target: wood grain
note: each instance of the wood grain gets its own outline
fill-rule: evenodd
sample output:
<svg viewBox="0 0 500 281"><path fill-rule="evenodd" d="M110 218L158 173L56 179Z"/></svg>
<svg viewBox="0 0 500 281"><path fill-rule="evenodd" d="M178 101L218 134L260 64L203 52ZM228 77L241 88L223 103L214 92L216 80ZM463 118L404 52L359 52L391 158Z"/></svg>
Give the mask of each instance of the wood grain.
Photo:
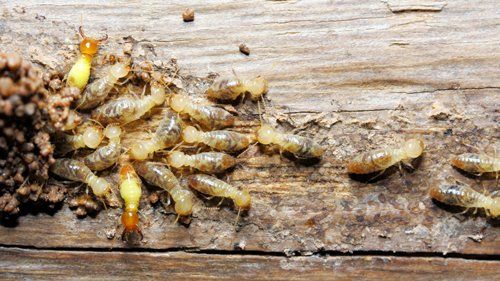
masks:
<svg viewBox="0 0 500 281"><path fill-rule="evenodd" d="M450 154L471 151L463 143L478 147L484 151L499 138L500 50L500 19L497 1L449 1L441 11L393 13L383 1L212 1L202 4L197 1L153 1L149 3L124 1L0 1L0 49L19 51L43 67L67 68L75 56L76 30L82 14L85 29L97 34L106 32L111 38L101 52L117 52L127 37L138 41L148 57L159 60L177 57L184 75L206 76L211 71L229 76L232 68L243 75L262 75L270 79L268 118L279 126L315 138L329 149L321 164L304 166L277 155L268 155L258 152L230 175L230 181L251 191L255 203L249 214L241 219L237 232L233 226L236 214L229 205L218 211L205 210L207 203L201 198L197 201L192 222L188 227L171 224L176 219L171 208L153 208L144 202L142 207L145 241L139 247L160 249L179 248L212 249L232 249L236 246L243 249L274 252L362 251L464 253L500 255L500 231L493 222L481 217L456 216L432 202L427 195L428 186L449 176L490 191L496 188L493 180L477 182L450 168L447 162ZM119 217L119 210L102 211L96 218L78 219L65 207L54 215L36 214L21 217L14 227L0 227L0 244L53 248L93 248L126 247L117 237L110 240L105 238L107 232L114 232ZM394 145L422 131L428 148L417 171L400 176L396 173L371 184L355 181L346 175L344 165L355 154L381 146ZM256 105L248 102L240 108L254 114L243 114L237 129L248 130L258 126ZM187 6L196 9L196 21L184 24L180 14ZM240 54L237 47L243 42L252 50L249 57Z"/></svg>
<svg viewBox="0 0 500 281"><path fill-rule="evenodd" d="M401 280L401 276L414 280L427 280L431 274L436 280L495 280L499 274L498 262L439 258L414 258L375 256L351 257L295 257L291 258L271 256L245 255L231 255L197 254L180 252L166 253L93 252L66 251L62 253L57 251L9 249L1 248L0 253L0 275L3 280L16 280L20 278L42 280L93 280L97 277L106 280L156 279L169 280L191 280L195 279L212 280L263 280L272 278L274 280L304 280L312 278L316 280Z"/></svg>

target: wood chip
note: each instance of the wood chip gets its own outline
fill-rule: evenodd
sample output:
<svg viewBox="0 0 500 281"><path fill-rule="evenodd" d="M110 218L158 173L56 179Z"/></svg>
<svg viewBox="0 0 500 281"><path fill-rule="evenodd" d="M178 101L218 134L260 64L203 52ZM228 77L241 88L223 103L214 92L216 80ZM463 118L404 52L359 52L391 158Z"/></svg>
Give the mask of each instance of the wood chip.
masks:
<svg viewBox="0 0 500 281"><path fill-rule="evenodd" d="M250 55L250 49L243 43L239 45L239 51L244 54L248 56Z"/></svg>
<svg viewBox="0 0 500 281"><path fill-rule="evenodd" d="M190 22L194 21L195 10L188 8L183 12L182 17L184 22Z"/></svg>

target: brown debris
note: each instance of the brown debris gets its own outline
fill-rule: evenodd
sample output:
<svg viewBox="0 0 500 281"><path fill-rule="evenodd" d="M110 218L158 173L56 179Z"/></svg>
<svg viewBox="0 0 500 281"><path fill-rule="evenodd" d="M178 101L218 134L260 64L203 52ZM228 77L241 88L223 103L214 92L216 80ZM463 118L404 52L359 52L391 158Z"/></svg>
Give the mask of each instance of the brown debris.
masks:
<svg viewBox="0 0 500 281"><path fill-rule="evenodd" d="M63 74L54 70L53 72L45 74L43 78L45 86L49 91L46 94L45 100L50 121L53 127L57 130L63 130L69 122L81 122L81 118L77 116L73 115L70 105L81 96L80 90L73 87L63 87L62 81ZM78 119L73 121L73 118Z"/></svg>
<svg viewBox="0 0 500 281"><path fill-rule="evenodd" d="M41 184L48 179L48 168L54 160L52 156L53 148L51 144L49 135L43 131L47 117L43 82L38 73L29 63L16 54L8 54L0 53L0 160L0 213L15 214L19 212L20 202L42 200L47 201L58 202L63 199L55 194L49 195L51 190L42 188ZM47 194L42 199L41 194Z"/></svg>
<svg viewBox="0 0 500 281"><path fill-rule="evenodd" d="M71 209L74 209L75 214L79 217L84 217L88 215L89 214L95 214L101 209L99 204L89 195L88 194L85 194L72 198L68 201L68 204Z"/></svg>
<svg viewBox="0 0 500 281"><path fill-rule="evenodd" d="M195 11L193 9L187 8L182 14L183 21L186 22L190 22L194 21Z"/></svg>
<svg viewBox="0 0 500 281"><path fill-rule="evenodd" d="M243 43L239 45L239 51L244 54L248 56L250 55L250 50L248 46L247 46Z"/></svg>

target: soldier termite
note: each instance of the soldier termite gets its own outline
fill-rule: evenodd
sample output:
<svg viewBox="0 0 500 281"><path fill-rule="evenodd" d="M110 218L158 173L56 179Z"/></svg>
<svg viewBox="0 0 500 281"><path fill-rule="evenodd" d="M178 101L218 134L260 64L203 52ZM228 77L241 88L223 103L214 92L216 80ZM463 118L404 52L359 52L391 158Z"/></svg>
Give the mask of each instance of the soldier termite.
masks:
<svg viewBox="0 0 500 281"><path fill-rule="evenodd" d="M190 187L204 194L225 198L229 198L233 200L234 204L238 209L238 218L241 211L250 209L251 205L251 197L249 193L246 189L242 189L236 188L229 184L212 176L207 175L203 174L196 174L188 176L188 182Z"/></svg>
<svg viewBox="0 0 500 281"><path fill-rule="evenodd" d="M360 154L347 164L347 171L352 174L370 174L379 171L383 171L395 164L400 162L409 166L411 166L410 162L414 159L419 157L423 153L424 147L424 143L422 139L410 139L403 143L402 147L396 148L388 148L375 150Z"/></svg>
<svg viewBox="0 0 500 281"><path fill-rule="evenodd" d="M127 61L122 63L117 63L109 67L108 72L102 77L93 81L92 83L88 85L82 95L76 103L77 108L82 109L88 109L93 108L97 106L103 102L119 79L125 77L129 72L130 68Z"/></svg>
<svg viewBox="0 0 500 281"><path fill-rule="evenodd" d="M494 218L500 216L500 197L496 197L485 195L469 187L471 186L454 184L455 185L444 185L434 186L430 188L429 193L430 197L440 202L450 205L458 206L466 208L466 212L470 208L476 209L481 208L485 210L486 215Z"/></svg>
<svg viewBox="0 0 500 281"><path fill-rule="evenodd" d="M90 76L90 72L92 61L93 56L97 53L99 46L101 42L107 39L107 35L104 38L98 39L89 38L84 35L82 26L79 27L79 32L82 38L80 45L80 55L68 74L67 83L70 86L76 87L83 90L87 84Z"/></svg>
<svg viewBox="0 0 500 281"><path fill-rule="evenodd" d="M82 162L77 160L65 158L55 159L55 163L51 165L51 172L63 178L84 183L88 185L96 196L107 199L108 203L114 203L111 194L111 186L108 181L103 178L97 176Z"/></svg>
<svg viewBox="0 0 500 281"><path fill-rule="evenodd" d="M292 134L281 133L268 124L264 124L261 116L261 125L256 134L257 140L260 143L264 145L273 144L278 146L281 151L286 151L293 154L297 158L301 159L320 158L324 153L324 148L322 147L313 140L305 137ZM259 104L259 116L260 114L260 102Z"/></svg>
<svg viewBox="0 0 500 281"><path fill-rule="evenodd" d="M143 236L140 229L138 225L139 221L138 211L141 194L141 182L135 171L131 164L127 163L120 168L120 194L124 202L124 210L122 214L121 219L124 229L122 236L122 241L129 241L130 236L132 233L136 233L140 235L141 241Z"/></svg>
<svg viewBox="0 0 500 281"><path fill-rule="evenodd" d="M75 135L71 135L63 133L57 134L55 140L57 144L57 154L63 155L71 151L86 147L92 148L94 149L98 147L102 140L102 129L98 125L92 124L85 124L85 126L82 126Z"/></svg>
<svg viewBox="0 0 500 281"><path fill-rule="evenodd" d="M500 170L500 158L482 154L468 153L463 154L459 155L452 158L451 163L453 166L467 172L479 175L481 175L484 173L496 173L497 177Z"/></svg>
<svg viewBox="0 0 500 281"><path fill-rule="evenodd" d="M251 143L255 142L255 136L251 135L243 134L231 131L227 131L219 130L206 132L200 131L190 125L183 130L182 135L183 141L187 143L202 143L210 147L221 151L232 152L237 152L242 150L248 147Z"/></svg>
<svg viewBox="0 0 500 281"><path fill-rule="evenodd" d="M171 111L166 111L164 116L153 136L151 139L147 140L140 141L134 144L131 149L130 152L132 159L143 160L156 151L169 147L175 144L179 138L181 133L181 121L176 114Z"/></svg>
<svg viewBox="0 0 500 281"><path fill-rule="evenodd" d="M172 151L167 157L167 163L172 167L179 169L185 166L189 167L194 168L202 172L210 174L214 174L221 173L232 167L236 165L236 159L233 157L227 154L219 152L206 152L192 155L188 155L182 152L178 151Z"/></svg>
<svg viewBox="0 0 500 281"><path fill-rule="evenodd" d="M109 101L93 110L92 113L92 117L100 122L105 124L112 123L116 123L125 124L139 119L140 118L154 107L162 104L165 99L165 90L161 87L153 87L149 95L142 97L134 97L130 96L122 97Z"/></svg>
<svg viewBox="0 0 500 281"><path fill-rule="evenodd" d="M268 81L264 78L260 76L252 79L240 79L236 77L231 79L225 78L216 80L208 89L206 93L208 97L213 99L227 101L235 101L239 96L243 97L249 92L251 100L255 101L259 99L262 95L268 92Z"/></svg>
<svg viewBox="0 0 500 281"><path fill-rule="evenodd" d="M104 135L108 138L109 142L108 144L97 149L92 153L86 156L83 160L86 166L92 170L97 171L103 170L112 166L116 163L118 159L121 154L121 144L120 140L121 130L119 126L115 125L108 125L104 131Z"/></svg>
<svg viewBox="0 0 500 281"><path fill-rule="evenodd" d="M137 162L133 164L138 174L148 182L165 190L168 192L175 203L175 212L180 216L187 216L192 213L193 203L193 195L191 191L183 187L173 173L168 168L165 164L156 162Z"/></svg>
<svg viewBox="0 0 500 281"><path fill-rule="evenodd" d="M172 95L170 99L170 107L175 111L179 113L183 113L189 115L189 117L199 123L203 128L208 130L225 128L226 127L233 126L235 121L235 117L224 109L212 106L200 105L196 104L188 97L180 95Z"/></svg>

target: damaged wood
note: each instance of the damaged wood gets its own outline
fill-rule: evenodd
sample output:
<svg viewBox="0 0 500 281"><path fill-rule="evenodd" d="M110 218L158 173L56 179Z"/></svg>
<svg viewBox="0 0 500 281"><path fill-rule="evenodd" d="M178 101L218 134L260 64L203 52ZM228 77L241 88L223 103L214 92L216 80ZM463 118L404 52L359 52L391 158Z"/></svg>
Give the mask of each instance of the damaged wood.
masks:
<svg viewBox="0 0 500 281"><path fill-rule="evenodd" d="M261 75L270 79L269 106L266 117L281 128L314 138L327 148L326 157L315 166L302 165L276 154L267 154L257 147L229 176L230 183L249 188L255 203L249 213L241 218L238 227L233 227L236 214L230 204L217 210L207 208L218 204L198 197L191 223L187 226L173 223L176 217L171 207L153 206L143 199L141 209L145 241L136 247L147 249L174 249L184 248L226 250L240 249L266 252L317 253L323 250L349 252L361 251L454 253L488 255L500 255L500 232L497 222L478 216L463 216L431 201L427 195L428 187L436 182L456 179L464 181L478 189L496 190L495 180L470 179L449 166L450 155L473 150L469 145L491 154L490 145L498 141L500 78L498 41L500 30L496 11L497 1L470 2L459 0L443 5L419 6L393 6L392 11L406 11L411 7L441 10L438 14L413 13L394 15L389 12L385 3L378 1L237 2L213 1L201 4L196 1L182 1L180 5L154 1L146 6L140 3L79 5L55 1L44 4L1 1L0 40L2 49L17 51L44 67L67 69L76 56L78 20L83 13L86 30L108 33L110 39L102 48L102 54L118 52L132 41L139 46L140 54L160 63L176 56L183 76L206 77L211 71L230 76L233 68L240 75ZM53 214L34 211L14 221L4 221L0 229L0 244L8 246L26 246L52 248L126 248L115 234L120 210L109 209L101 212L94 218L79 219L65 206ZM423 134L428 149L416 171L399 174L396 170L372 183L359 182L346 174L345 163L355 155L370 149L398 144L416 134ZM491 263L474 261L453 262L454 271L446 271L449 259L417 259L414 266L404 259L413 275L426 265L432 274L443 271L455 276L482 263L491 271ZM241 114L235 130L252 131L259 125L256 104L248 102L234 108ZM2 250L2 255L17 256L26 260L52 256L55 252ZM121 253L98 254L69 252L66 257L77 260L82 255L89 259L111 257L109 262L127 257ZM313 269L323 272L322 259L301 257L295 260L306 273L309 262ZM197 10L196 23L184 24L178 16L187 5ZM202 98L204 93L194 83L177 81L191 95ZM241 56L234 48L239 41L252 45L252 56ZM329 258L326 263L335 265L351 257ZM374 258L382 268L399 270L399 264L388 268L379 258ZM282 264L281 258L267 257L273 265ZM190 254L179 253L188 263L194 260ZM19 15L14 9L23 6L25 12ZM337 272L342 267L336 266L327 273ZM376 275L379 267L369 266ZM265 271L254 270L254 275Z"/></svg>

